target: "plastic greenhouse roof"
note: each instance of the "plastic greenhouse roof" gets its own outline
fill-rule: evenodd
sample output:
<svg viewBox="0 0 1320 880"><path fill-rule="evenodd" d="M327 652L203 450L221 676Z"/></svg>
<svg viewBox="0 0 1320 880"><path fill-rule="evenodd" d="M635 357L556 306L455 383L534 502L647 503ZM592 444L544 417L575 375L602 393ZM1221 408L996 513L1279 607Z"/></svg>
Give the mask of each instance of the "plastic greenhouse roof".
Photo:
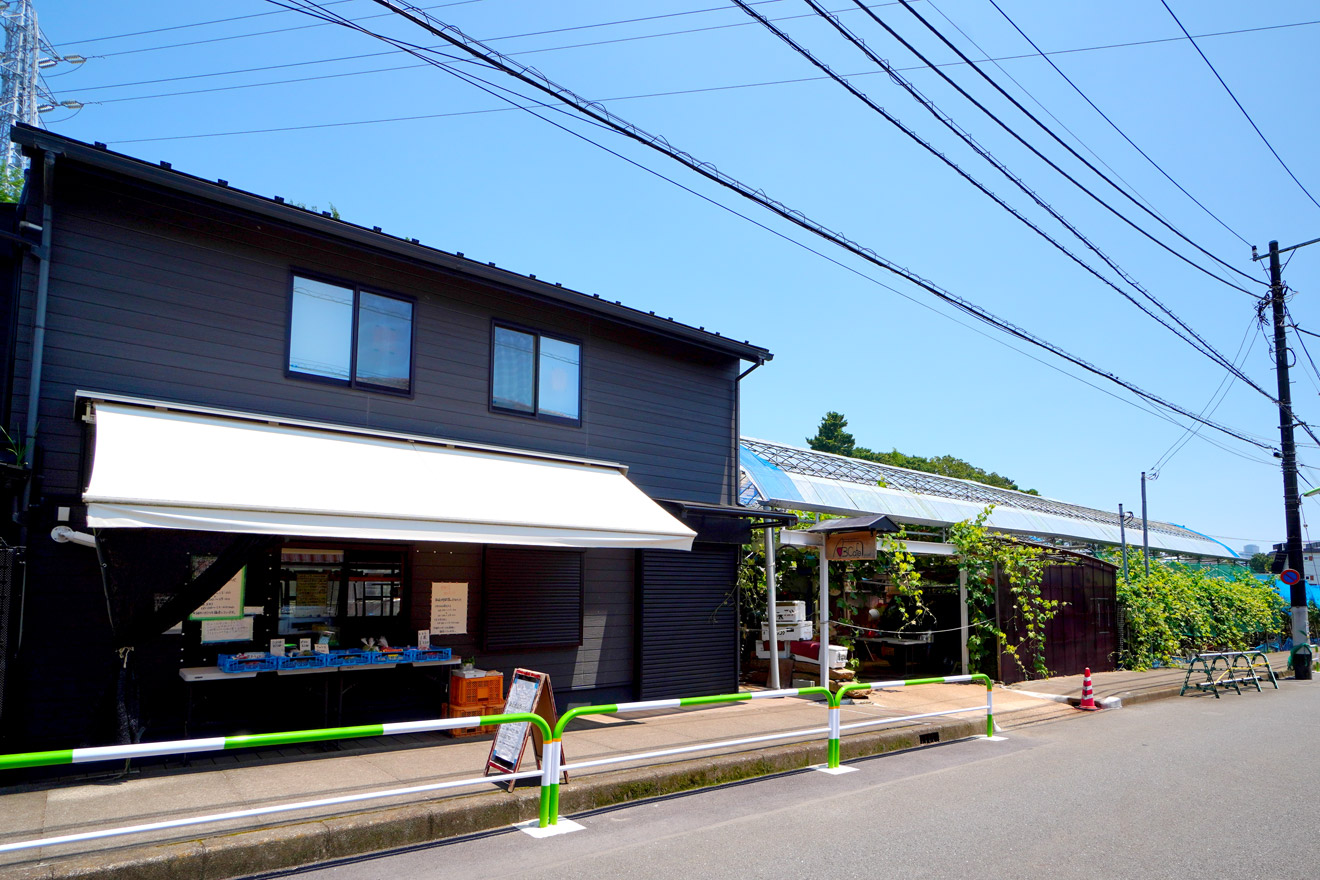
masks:
<svg viewBox="0 0 1320 880"><path fill-rule="evenodd" d="M884 514L901 523L942 527L978 516L987 505L995 505L985 524L998 531L1025 537L1120 545L1119 514L964 480L744 437L739 451L742 476L739 502L745 505L820 512L843 515ZM1230 547L1191 530L1171 523L1152 521L1148 523L1150 548L1176 554L1234 559L1239 558ZM1127 527L1129 545L1141 545L1140 520Z"/></svg>

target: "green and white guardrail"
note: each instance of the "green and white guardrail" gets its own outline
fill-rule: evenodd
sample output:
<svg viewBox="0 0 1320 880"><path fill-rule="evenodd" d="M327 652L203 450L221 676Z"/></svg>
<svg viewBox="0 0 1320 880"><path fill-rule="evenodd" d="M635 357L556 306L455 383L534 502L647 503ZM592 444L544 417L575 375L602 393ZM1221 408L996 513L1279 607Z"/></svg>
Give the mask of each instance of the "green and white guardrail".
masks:
<svg viewBox="0 0 1320 880"><path fill-rule="evenodd" d="M982 674L845 684L835 693L821 686L579 707L567 710L552 730L543 717L530 713L514 713L172 741L0 755L0 770L27 768L350 739L524 722L537 726L544 739L541 769L328 798L1 844L0 853L308 809L540 776L539 828L557 824L561 772L739 745L748 745L827 732L827 768L836 770L840 765L842 731L981 710L971 707L840 724L840 701L849 693L944 683L972 683L986 686L986 737L994 736L992 681ZM790 698L824 698L828 712L828 726L604 758L570 764L562 763L561 741L567 725L583 715L623 714L657 709L682 708L764 699Z"/></svg>

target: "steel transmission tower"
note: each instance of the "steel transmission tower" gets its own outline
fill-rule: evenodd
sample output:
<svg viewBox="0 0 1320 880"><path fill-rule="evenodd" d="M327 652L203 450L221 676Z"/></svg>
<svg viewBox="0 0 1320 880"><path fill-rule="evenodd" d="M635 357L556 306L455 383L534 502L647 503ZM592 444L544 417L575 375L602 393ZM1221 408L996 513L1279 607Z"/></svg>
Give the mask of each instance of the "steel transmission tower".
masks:
<svg viewBox="0 0 1320 880"><path fill-rule="evenodd" d="M0 149L4 168L21 168L23 159L19 150L10 137L11 126L19 122L37 125L37 96L39 80L38 61L40 37L35 10L30 0L11 0L0 6L0 23L3 27L5 38L3 54L0 58Z"/></svg>

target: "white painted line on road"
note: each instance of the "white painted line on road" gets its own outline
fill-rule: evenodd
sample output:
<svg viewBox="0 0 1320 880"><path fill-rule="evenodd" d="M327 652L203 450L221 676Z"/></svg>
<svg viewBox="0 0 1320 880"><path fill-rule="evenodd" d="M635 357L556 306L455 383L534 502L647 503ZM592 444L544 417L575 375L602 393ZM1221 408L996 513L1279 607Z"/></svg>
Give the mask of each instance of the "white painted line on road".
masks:
<svg viewBox="0 0 1320 880"><path fill-rule="evenodd" d="M1069 699L1066 695L1049 694L1015 689L1008 689L1013 693L1035 698L1061 703L1068 703Z"/></svg>
<svg viewBox="0 0 1320 880"><path fill-rule="evenodd" d="M514 827L535 838L545 838L585 830L585 827L571 820L558 816L556 823L543 828L539 827L539 819L530 820L525 822L515 824Z"/></svg>
<svg viewBox="0 0 1320 880"><path fill-rule="evenodd" d="M856 772L856 768L848 766L842 766L835 768L831 768L826 765L817 765L810 768L815 771L831 775L839 775L852 772Z"/></svg>

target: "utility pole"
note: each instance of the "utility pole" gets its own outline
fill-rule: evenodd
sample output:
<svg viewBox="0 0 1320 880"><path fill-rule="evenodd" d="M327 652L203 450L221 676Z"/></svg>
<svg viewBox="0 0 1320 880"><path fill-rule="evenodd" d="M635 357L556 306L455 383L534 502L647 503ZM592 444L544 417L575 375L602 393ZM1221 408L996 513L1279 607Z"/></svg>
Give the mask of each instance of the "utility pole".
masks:
<svg viewBox="0 0 1320 880"><path fill-rule="evenodd" d="M1141 478L1142 523L1143 553L1145 574L1148 578L1150 572L1149 559L1148 521L1147 512L1147 499L1146 495L1147 473L1142 471Z"/></svg>
<svg viewBox="0 0 1320 880"><path fill-rule="evenodd" d="M1122 565L1124 582L1127 583L1129 579L1128 570L1128 554L1125 531L1125 515L1123 506L1120 502L1119 507L1119 514L1120 536L1122 552Z"/></svg>
<svg viewBox="0 0 1320 880"><path fill-rule="evenodd" d="M1281 276L1280 252L1277 240L1269 242L1270 295L1273 317L1284 490L1287 567L1300 573L1304 571L1296 455L1294 436L1294 418L1291 406L1288 354L1285 319L1284 288ZM1305 580L1301 579L1290 588L1293 645L1309 644L1309 632Z"/></svg>

